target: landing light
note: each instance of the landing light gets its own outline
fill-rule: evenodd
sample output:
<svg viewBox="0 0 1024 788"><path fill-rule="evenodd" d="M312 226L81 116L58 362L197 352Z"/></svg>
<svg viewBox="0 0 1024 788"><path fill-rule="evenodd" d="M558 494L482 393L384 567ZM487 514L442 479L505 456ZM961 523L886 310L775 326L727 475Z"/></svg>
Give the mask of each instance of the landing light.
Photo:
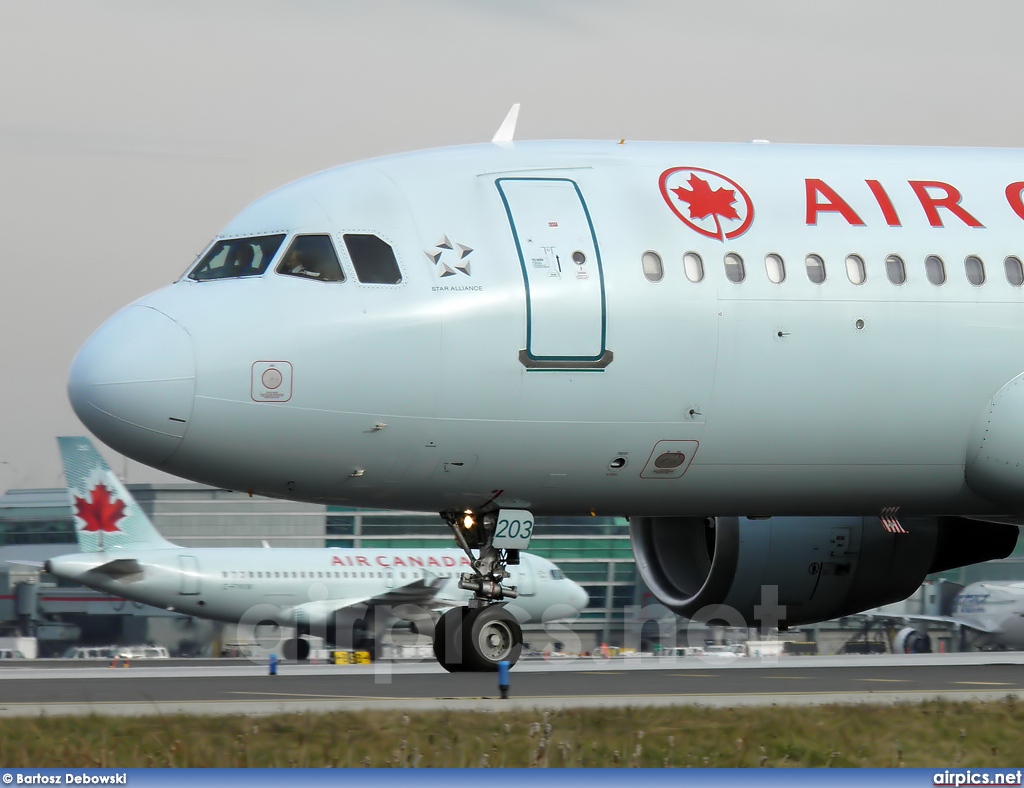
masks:
<svg viewBox="0 0 1024 788"><path fill-rule="evenodd" d="M473 518L471 514L467 513L464 518L463 523L463 527L467 529L471 529L475 523Z"/></svg>

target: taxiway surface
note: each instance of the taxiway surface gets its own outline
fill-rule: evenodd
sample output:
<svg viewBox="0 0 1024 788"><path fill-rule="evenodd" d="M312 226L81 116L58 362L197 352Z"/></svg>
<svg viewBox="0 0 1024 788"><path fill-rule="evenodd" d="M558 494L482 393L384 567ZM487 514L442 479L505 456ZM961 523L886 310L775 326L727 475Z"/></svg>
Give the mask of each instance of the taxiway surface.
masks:
<svg viewBox="0 0 1024 788"><path fill-rule="evenodd" d="M54 662L0 666L0 715L223 713L262 714L295 711L383 710L548 708L696 704L720 706L915 701L932 698L988 700L1024 694L1024 653L871 657L793 657L775 660L631 659L520 663L512 672L510 699L500 700L495 674L448 674L433 663L353 666L282 664L274 677L263 664L215 661L136 664L126 669Z"/></svg>

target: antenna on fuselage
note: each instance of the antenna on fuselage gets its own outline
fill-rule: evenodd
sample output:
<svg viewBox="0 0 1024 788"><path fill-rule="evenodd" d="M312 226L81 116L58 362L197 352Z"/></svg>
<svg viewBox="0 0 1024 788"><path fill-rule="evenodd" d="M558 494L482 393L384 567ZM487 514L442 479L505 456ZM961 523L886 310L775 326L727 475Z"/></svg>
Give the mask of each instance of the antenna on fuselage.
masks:
<svg viewBox="0 0 1024 788"><path fill-rule="evenodd" d="M513 141L514 134L518 116L520 105L521 104L517 103L512 106L504 120L492 139L492 143L508 143Z"/></svg>

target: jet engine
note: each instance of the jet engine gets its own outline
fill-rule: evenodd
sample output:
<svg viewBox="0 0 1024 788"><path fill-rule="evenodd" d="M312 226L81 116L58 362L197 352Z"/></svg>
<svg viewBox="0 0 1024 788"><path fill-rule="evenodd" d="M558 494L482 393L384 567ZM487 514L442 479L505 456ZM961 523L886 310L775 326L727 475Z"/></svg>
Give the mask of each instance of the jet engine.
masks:
<svg viewBox="0 0 1024 788"><path fill-rule="evenodd" d="M953 517L906 517L899 520L906 533L889 533L877 517L850 517L822 518L802 517L742 518L677 518L635 517L630 520L631 544L641 577L658 600L679 615L702 622L720 622L732 626L783 628L833 619L904 599L914 592L929 573L1008 556L1016 545L1019 529L1014 525L988 523Z"/></svg>
<svg viewBox="0 0 1024 788"><path fill-rule="evenodd" d="M927 634L912 627L904 627L898 631L893 640L893 652L899 654L907 654L930 653L932 650L931 645L931 641Z"/></svg>

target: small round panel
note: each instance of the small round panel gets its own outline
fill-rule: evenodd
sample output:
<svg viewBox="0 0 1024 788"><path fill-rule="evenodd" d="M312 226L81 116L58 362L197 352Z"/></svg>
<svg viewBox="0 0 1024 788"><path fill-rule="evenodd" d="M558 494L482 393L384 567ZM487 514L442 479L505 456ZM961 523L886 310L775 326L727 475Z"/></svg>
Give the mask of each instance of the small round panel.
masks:
<svg viewBox="0 0 1024 788"><path fill-rule="evenodd" d="M275 368L271 368L264 371L261 377L262 382L265 387L272 390L279 388L283 380L283 376L279 370Z"/></svg>
<svg viewBox="0 0 1024 788"><path fill-rule="evenodd" d="M686 458L684 454L680 452L666 452L655 458L655 467L659 469L676 469L684 463Z"/></svg>

